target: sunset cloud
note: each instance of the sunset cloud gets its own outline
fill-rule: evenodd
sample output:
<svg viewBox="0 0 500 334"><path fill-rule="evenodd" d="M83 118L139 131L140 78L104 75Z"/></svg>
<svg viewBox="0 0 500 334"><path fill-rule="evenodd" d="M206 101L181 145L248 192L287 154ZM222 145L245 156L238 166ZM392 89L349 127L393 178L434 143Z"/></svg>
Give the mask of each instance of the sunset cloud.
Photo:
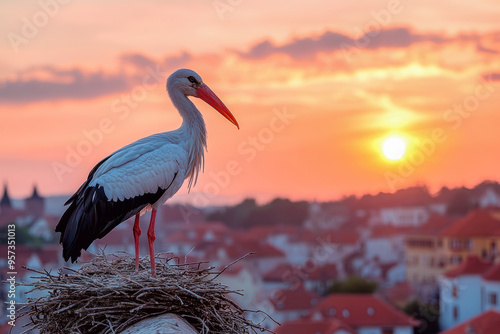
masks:
<svg viewBox="0 0 500 334"><path fill-rule="evenodd" d="M126 90L131 87L127 78L119 74L108 74L101 71L88 73L80 69L63 70L45 67L43 71L52 78L48 79L39 79L35 78L31 79L8 80L0 83L0 103L29 103L65 99L73 99L77 100L94 98Z"/></svg>
<svg viewBox="0 0 500 334"><path fill-rule="evenodd" d="M130 53L120 56L120 60L124 63L130 64L141 70L143 70L149 67L153 68L157 66L168 69L176 68L180 68L184 66L189 61L193 58L192 55L186 52L182 52L181 54L177 55L169 55L158 61L144 54L138 53Z"/></svg>
<svg viewBox="0 0 500 334"><path fill-rule="evenodd" d="M355 38L338 32L328 31L316 37L311 37L297 38L287 43L281 45L277 45L268 40L263 41L255 45L247 52L240 53L243 57L253 59L262 59L270 56L274 54L285 54L293 58L301 60L310 59L322 52L348 51L353 48L373 49L388 48L406 48L418 43L429 42L437 45L460 42L468 42L476 44L478 52L495 53L499 52L497 50L484 47L480 44L481 40L481 36L477 35L461 35L453 37L448 37L433 33L418 33L411 29L398 27L371 31L366 33L359 38Z"/></svg>
<svg viewBox="0 0 500 334"><path fill-rule="evenodd" d="M80 68L64 69L53 66L42 66L25 70L16 78L0 82L0 103L12 103L19 104L70 99L76 100L91 99L127 91L135 85L142 84L145 76L159 76L158 80L164 80L172 70L182 67L193 57L189 54L184 52L179 55L166 56L158 62L146 55L138 53L129 53L118 57L121 65L131 65L135 71L131 73L124 71L111 72L99 71L90 71Z"/></svg>
<svg viewBox="0 0 500 334"><path fill-rule="evenodd" d="M500 72L495 72L497 73L489 73L483 76L484 79L488 81L500 81Z"/></svg>

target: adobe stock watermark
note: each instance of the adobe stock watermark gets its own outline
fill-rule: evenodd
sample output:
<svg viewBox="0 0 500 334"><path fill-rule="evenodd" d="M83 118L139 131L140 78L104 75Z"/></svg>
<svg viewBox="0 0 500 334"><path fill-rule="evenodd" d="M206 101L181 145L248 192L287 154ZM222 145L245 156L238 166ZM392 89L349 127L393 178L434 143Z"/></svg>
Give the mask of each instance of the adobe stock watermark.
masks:
<svg viewBox="0 0 500 334"><path fill-rule="evenodd" d="M397 167L397 171L393 172L387 171L384 174L385 180L392 192L399 188L398 187L403 185L405 181L415 173L416 169L420 166L431 156L436 152L437 147L447 141L449 137L447 131L459 129L465 120L472 116L479 108L482 102L490 98L495 91L493 84L487 80L481 78L471 94L467 95L461 102L453 104L451 108L447 109L442 116L443 120L446 122L449 128L441 127L437 127L432 130L430 137L419 140L416 146L412 151L408 153L408 157L401 162Z"/></svg>
<svg viewBox="0 0 500 334"><path fill-rule="evenodd" d="M34 13L31 17L21 17L21 28L19 33L11 32L7 33L7 38L15 53L19 52L21 46L26 45L37 36L42 29L54 18L58 15L62 6L68 4L72 0L40 0L38 3L40 9Z"/></svg>
<svg viewBox="0 0 500 334"><path fill-rule="evenodd" d="M244 162L238 161L242 159L234 159L227 162L225 168L219 171L210 171L204 176L210 178L210 181L204 184L201 192L196 192L193 196L193 205L196 207L204 207L210 204L211 200L220 194L221 190L229 186L232 179L243 172L245 164L250 163L256 159L260 152L266 149L275 139L276 135L286 129L286 128L297 115L287 111L286 107L282 107L282 109L274 108L267 125L254 134L249 136L237 145L237 151L240 157L243 158ZM185 222L189 224L192 215L199 214L199 212L191 209L183 207L181 211Z"/></svg>
<svg viewBox="0 0 500 334"><path fill-rule="evenodd" d="M123 121L128 118L132 110L136 109L141 102L145 100L150 92L154 90L157 86L165 84L168 73L161 70L157 64L156 70L150 67L146 67L147 74L143 77L142 81L131 89L129 93L124 93L112 101L110 105L111 111L115 117L103 117L94 128L88 129L83 129L81 133L83 138L78 141L75 145L65 145L66 152L64 162L56 161L52 162L51 166L58 180L62 183L64 175L70 173L81 164L84 158L92 153L94 149L103 143L105 137L115 130L118 122Z"/></svg>
<svg viewBox="0 0 500 334"><path fill-rule="evenodd" d="M226 15L226 14L230 13L234 11L236 7L240 6L243 1L244 0L214 0L212 4L213 4L214 9L220 19L220 20L224 20Z"/></svg>
<svg viewBox="0 0 500 334"><path fill-rule="evenodd" d="M356 26L353 28L354 36L359 36L359 38L353 38L351 43L343 42L340 45L344 57L348 62L352 62L352 57L362 52L362 49L368 48L372 42L372 39L379 35L383 28L389 26L392 22L394 17L401 14L404 10L403 2L409 2L413 0L400 1L402 0L389 0L385 8L378 11L371 11L370 13L371 19L365 23L363 27Z"/></svg>

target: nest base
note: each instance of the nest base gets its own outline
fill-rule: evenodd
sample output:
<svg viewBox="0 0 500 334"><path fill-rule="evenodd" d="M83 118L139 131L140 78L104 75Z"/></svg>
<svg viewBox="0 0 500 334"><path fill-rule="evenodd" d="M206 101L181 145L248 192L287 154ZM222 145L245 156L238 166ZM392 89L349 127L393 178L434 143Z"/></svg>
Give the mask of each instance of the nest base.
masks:
<svg viewBox="0 0 500 334"><path fill-rule="evenodd" d="M28 316L31 321L28 330L37 329L42 333L119 333L134 324L146 318L166 314L175 314L187 321L200 333L254 333L266 330L244 318L244 311L227 296L239 292L230 289L214 280L220 273L213 272L213 268L201 268L207 263L169 264L175 260L157 257L156 262L157 277L152 277L149 270L149 257L140 259L140 272L135 272L135 259L129 256L101 255L96 256L88 263L83 264L79 270L73 270L66 267L59 270L58 275L29 269L38 274L35 282L19 284L32 288L30 292L37 291L45 291L45 297L29 299L22 311L22 316Z"/></svg>

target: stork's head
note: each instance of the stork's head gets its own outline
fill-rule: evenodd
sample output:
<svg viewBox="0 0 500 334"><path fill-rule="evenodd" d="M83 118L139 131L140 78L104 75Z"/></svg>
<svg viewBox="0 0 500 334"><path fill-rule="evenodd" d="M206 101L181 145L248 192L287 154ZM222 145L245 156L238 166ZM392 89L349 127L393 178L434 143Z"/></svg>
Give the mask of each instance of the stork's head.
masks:
<svg viewBox="0 0 500 334"><path fill-rule="evenodd" d="M206 102L239 128L239 126L236 120L229 110L211 89L205 84L197 73L189 69L180 69L171 74L167 81L167 90L177 90L186 96L191 96L199 98Z"/></svg>

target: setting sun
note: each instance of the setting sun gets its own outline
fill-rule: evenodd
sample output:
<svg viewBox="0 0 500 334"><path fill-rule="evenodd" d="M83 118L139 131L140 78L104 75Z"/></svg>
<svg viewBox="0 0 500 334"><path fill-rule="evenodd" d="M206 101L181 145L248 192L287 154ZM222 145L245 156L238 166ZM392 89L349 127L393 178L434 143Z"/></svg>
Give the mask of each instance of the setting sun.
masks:
<svg viewBox="0 0 500 334"><path fill-rule="evenodd" d="M404 141L401 137L396 136L392 136L392 137L387 138L384 142L382 146L382 151L385 157L390 160L398 160L402 158L406 150L406 145Z"/></svg>

